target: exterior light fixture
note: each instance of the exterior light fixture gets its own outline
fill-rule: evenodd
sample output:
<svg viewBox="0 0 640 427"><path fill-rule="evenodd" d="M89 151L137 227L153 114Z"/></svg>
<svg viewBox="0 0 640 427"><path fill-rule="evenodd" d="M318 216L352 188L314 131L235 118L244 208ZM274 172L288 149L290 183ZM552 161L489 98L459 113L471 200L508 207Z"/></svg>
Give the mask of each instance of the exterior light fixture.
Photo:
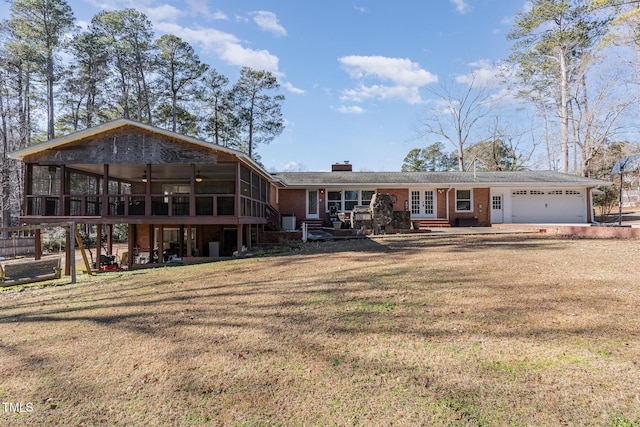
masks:
<svg viewBox="0 0 640 427"><path fill-rule="evenodd" d="M199 171L198 172L195 177L195 181L198 183L199 183L203 181L203 178Z"/></svg>
<svg viewBox="0 0 640 427"><path fill-rule="evenodd" d="M146 183L148 180L146 172L144 172L141 178L141 181L144 183Z"/></svg>

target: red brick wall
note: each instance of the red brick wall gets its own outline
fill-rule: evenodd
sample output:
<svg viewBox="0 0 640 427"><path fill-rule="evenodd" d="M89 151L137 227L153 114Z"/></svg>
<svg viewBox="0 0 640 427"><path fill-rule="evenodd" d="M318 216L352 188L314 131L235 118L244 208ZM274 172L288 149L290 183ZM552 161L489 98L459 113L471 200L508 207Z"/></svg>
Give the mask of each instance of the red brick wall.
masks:
<svg viewBox="0 0 640 427"><path fill-rule="evenodd" d="M386 189L377 189L376 191L381 194L390 194L395 196L396 200L394 204L394 211L405 211L405 200L408 204L409 198L409 191L407 188L399 189L390 189L384 188Z"/></svg>
<svg viewBox="0 0 640 427"><path fill-rule="evenodd" d="M297 223L298 223L306 218L306 189L279 189L279 212L284 215L291 214L295 214ZM322 213L324 207L324 197L322 203L320 204ZM324 196L324 194L320 195Z"/></svg>
<svg viewBox="0 0 640 427"><path fill-rule="evenodd" d="M437 213L436 211L437 218L447 218L447 205L446 201L448 188L438 188L436 191L436 205Z"/></svg>
<svg viewBox="0 0 640 427"><path fill-rule="evenodd" d="M456 212L455 208L456 206L456 189L454 188L449 193L449 202L450 222L453 226L457 218L472 218L477 217L479 226L490 226L490 224L489 188L473 188L473 212Z"/></svg>
<svg viewBox="0 0 640 427"><path fill-rule="evenodd" d="M601 238L608 239L612 238L631 239L640 239L640 228L622 227L599 227L588 224L582 225L556 225L534 224L493 224L492 228L530 230L555 235L563 235L578 236L592 238Z"/></svg>

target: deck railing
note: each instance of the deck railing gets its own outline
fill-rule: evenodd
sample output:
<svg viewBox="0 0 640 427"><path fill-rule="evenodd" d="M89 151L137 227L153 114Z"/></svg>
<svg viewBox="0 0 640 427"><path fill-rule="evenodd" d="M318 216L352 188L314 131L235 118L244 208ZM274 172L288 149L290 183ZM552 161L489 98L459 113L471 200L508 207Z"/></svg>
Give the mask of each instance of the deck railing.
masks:
<svg viewBox="0 0 640 427"><path fill-rule="evenodd" d="M145 216L179 217L192 216L242 216L265 217L267 213L267 203L240 196L240 213L236 207L236 194L197 194L193 196L186 194L175 195L153 194L148 196L144 194L120 194L105 196L108 204L106 215L110 217ZM27 216L102 216L102 209L103 197L99 195L68 195L60 196L38 195L27 195ZM190 206L193 200L194 206Z"/></svg>

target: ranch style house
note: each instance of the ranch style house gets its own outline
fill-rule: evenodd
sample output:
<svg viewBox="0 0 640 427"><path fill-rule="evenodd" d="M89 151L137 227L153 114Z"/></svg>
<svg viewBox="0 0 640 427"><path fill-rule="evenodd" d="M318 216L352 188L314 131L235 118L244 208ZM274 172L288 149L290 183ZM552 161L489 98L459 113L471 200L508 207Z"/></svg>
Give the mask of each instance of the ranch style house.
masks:
<svg viewBox="0 0 640 427"><path fill-rule="evenodd" d="M549 171L493 172L354 172L349 162L333 164L331 172L270 172L243 153L156 127L121 119L15 151L10 156L25 163L23 211L20 222L27 224L71 223L96 225L99 235L106 234L109 252L112 244L112 229L115 224L127 224L129 238L126 265L167 261L168 257L190 258L227 256L258 241L265 230L296 229L304 222L311 226L330 226L336 212L348 215L355 209L367 207L375 193L392 195L393 211L401 211L423 226L490 226L497 223L592 223L592 190L606 182Z"/></svg>

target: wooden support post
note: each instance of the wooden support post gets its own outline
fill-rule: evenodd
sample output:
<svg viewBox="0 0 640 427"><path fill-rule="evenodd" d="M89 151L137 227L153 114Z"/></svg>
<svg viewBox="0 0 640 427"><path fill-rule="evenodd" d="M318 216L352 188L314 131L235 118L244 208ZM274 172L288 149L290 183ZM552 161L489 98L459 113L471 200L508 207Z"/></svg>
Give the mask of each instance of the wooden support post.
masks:
<svg viewBox="0 0 640 427"><path fill-rule="evenodd" d="M109 165L104 163L103 168L103 174L102 178L103 180L101 200L101 214L104 218L109 215L109 196L108 198L109 191Z"/></svg>
<svg viewBox="0 0 640 427"><path fill-rule="evenodd" d="M244 228L242 224L238 224L237 227L237 240L236 245L238 254L239 256L242 252L243 240L243 230Z"/></svg>
<svg viewBox="0 0 640 427"><path fill-rule="evenodd" d="M152 172L151 168L151 164L146 164L146 171L147 181L145 187L145 213L144 213L147 217L151 216L152 211L151 200L151 184L152 178L151 174Z"/></svg>
<svg viewBox="0 0 640 427"><path fill-rule="evenodd" d="M32 194L32 186L33 164L27 162L26 166L25 175L23 186L23 194L26 196ZM23 196L22 208L23 215L36 215L36 212L30 212L30 208L29 204L34 200ZM35 206L31 207L35 209Z"/></svg>
<svg viewBox="0 0 640 427"><path fill-rule="evenodd" d="M179 243L178 252L180 258L185 257L185 229L184 225L180 225L179 230Z"/></svg>
<svg viewBox="0 0 640 427"><path fill-rule="evenodd" d="M136 238L135 233L135 226L132 224L128 224L128 251L127 268L130 269L133 267L134 255L135 257L134 250L135 242Z"/></svg>
<svg viewBox="0 0 640 427"><path fill-rule="evenodd" d="M66 171L66 167L64 164L60 166L60 175L59 198L58 196L59 202L57 215L65 216L70 214L67 208L67 202L68 198L66 197L67 193L66 178L65 180ZM82 209L82 214L84 214L84 205Z"/></svg>
<svg viewBox="0 0 640 427"><path fill-rule="evenodd" d="M100 263L102 252L102 247L101 243L102 235L102 224L96 224L96 250L95 267L98 271L100 268Z"/></svg>
<svg viewBox="0 0 640 427"><path fill-rule="evenodd" d="M196 216L196 200L195 196L196 190L195 188L197 184L195 180L196 178L196 167L194 163L191 166L190 188L189 199L189 216L193 217Z"/></svg>
<svg viewBox="0 0 640 427"><path fill-rule="evenodd" d="M109 253L109 255L113 255L113 224L108 224L106 225L107 229L107 237L106 235L107 241L107 249Z"/></svg>
<svg viewBox="0 0 640 427"><path fill-rule="evenodd" d="M186 251L186 255L187 257L191 257L193 256L193 252L192 250L193 246L192 235L192 227L191 225L187 225L187 235L186 244L187 246Z"/></svg>
<svg viewBox="0 0 640 427"><path fill-rule="evenodd" d="M159 225L158 228L158 262L160 263L164 263L163 250L164 252L164 230L163 225Z"/></svg>
<svg viewBox="0 0 640 427"><path fill-rule="evenodd" d="M66 254L65 259L65 275L67 276L71 275L71 269L72 257L75 261L75 244L73 244L73 254L72 249L71 228L74 226L69 226L65 231L65 250Z"/></svg>
<svg viewBox="0 0 640 427"><path fill-rule="evenodd" d="M148 237L149 245L149 258L148 262L153 263L154 259L155 240L154 229L155 228L153 224L150 224L148 227L149 239Z"/></svg>
<svg viewBox="0 0 640 427"><path fill-rule="evenodd" d="M71 222L68 227L69 233L68 231L67 252L68 250L66 258L68 263L71 276L71 283L76 284L76 273L75 250L75 222Z"/></svg>
<svg viewBox="0 0 640 427"><path fill-rule="evenodd" d="M76 227L74 229L76 240L82 256L87 274L92 275L93 273L84 247L83 242L76 224L72 227ZM75 258L75 253L74 255L74 260Z"/></svg>
<svg viewBox="0 0 640 427"><path fill-rule="evenodd" d="M34 238L35 244L35 254L34 256L35 260L40 260L42 256L42 247L41 228L40 230L39 228L35 230Z"/></svg>

